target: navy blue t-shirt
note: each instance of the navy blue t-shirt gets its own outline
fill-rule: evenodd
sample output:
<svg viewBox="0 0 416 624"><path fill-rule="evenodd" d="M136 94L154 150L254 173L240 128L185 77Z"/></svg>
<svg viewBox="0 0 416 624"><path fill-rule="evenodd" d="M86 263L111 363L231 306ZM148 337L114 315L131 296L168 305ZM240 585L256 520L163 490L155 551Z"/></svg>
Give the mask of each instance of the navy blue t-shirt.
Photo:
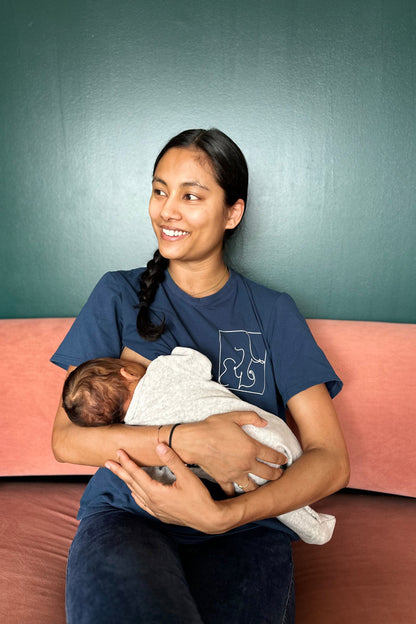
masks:
<svg viewBox="0 0 416 624"><path fill-rule="evenodd" d="M136 325L140 276L144 269L106 273L100 280L65 338L51 360L63 368L97 357L118 357L126 346L151 361L160 355L167 355L177 346L188 347L199 351L210 359L214 378L244 400L285 418L285 405L292 396L316 384L325 383L332 398L341 390L342 383L316 343L306 323L293 301L287 294L274 291L257 284L232 271L226 285L216 294L202 298L195 298L182 291L173 281L167 271L163 284L159 286L152 308L152 321L158 323L165 318L166 328L160 339L150 343L138 335ZM100 469L91 480L82 499L79 517L84 517L111 505L137 513L144 513L133 501L127 486L106 469ZM198 538L198 531L179 527L178 532L191 540ZM266 522L295 536L289 529L273 518Z"/></svg>

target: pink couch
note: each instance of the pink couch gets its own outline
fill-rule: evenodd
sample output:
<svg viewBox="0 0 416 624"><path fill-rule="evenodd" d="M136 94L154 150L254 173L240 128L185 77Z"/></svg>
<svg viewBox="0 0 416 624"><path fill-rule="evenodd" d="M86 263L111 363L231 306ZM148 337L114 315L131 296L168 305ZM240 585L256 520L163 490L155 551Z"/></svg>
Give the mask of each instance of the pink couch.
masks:
<svg viewBox="0 0 416 624"><path fill-rule="evenodd" d="M297 601L297 624L348 623L352 622L406 624L416 621L413 592L416 575L416 552L413 535L416 527L416 407L416 325L347 321L312 320L309 326L345 384L344 390L335 400L349 449L352 469L350 487L314 505L315 509L336 515L337 525L332 539L326 546L311 546L300 542L294 543ZM0 621L9 624L64 624L64 589L66 556L77 525L75 518L79 500L88 477L95 469L56 463L50 448L51 427L65 373L47 361L71 325L72 319L13 319L0 321L0 365L2 420L0 467L0 562Z"/></svg>

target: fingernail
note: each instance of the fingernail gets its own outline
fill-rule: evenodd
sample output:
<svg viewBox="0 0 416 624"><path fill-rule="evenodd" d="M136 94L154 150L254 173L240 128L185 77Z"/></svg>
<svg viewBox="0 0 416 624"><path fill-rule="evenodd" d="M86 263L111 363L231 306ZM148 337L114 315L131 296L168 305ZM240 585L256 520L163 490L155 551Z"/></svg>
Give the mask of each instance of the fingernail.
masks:
<svg viewBox="0 0 416 624"><path fill-rule="evenodd" d="M107 469L111 470L111 464L108 462L107 461L104 465Z"/></svg>

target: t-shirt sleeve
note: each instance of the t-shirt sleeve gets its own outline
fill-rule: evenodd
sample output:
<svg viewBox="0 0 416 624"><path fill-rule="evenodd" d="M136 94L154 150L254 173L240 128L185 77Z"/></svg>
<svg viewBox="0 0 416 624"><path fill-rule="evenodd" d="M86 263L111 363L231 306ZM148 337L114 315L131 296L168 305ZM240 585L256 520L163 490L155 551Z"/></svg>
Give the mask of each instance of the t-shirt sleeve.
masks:
<svg viewBox="0 0 416 624"><path fill-rule="evenodd" d="M55 364L66 369L71 365L76 366L87 360L99 357L119 357L122 349L121 324L121 296L113 273L106 273L97 284L60 346L50 360Z"/></svg>
<svg viewBox="0 0 416 624"><path fill-rule="evenodd" d="M297 308L292 298L284 293L278 297L276 312L272 323L270 345L276 382L285 405L289 399L301 391L318 384L325 383L332 399L339 393L343 385L323 352L317 344L305 320Z"/></svg>

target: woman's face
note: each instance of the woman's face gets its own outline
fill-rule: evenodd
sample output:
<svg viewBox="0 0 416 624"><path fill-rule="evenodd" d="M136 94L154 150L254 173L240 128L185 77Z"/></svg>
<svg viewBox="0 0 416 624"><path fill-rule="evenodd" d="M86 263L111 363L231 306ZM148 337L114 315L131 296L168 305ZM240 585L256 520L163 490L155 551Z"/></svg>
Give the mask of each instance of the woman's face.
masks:
<svg viewBox="0 0 416 624"><path fill-rule="evenodd" d="M236 226L235 217L235 207L228 208L225 204L224 192L215 179L211 164L205 154L198 150L187 148L171 148L159 162L154 175L149 206L149 212L153 227L158 240L160 254L169 260L196 261L207 260L222 254L223 239L225 230Z"/></svg>

